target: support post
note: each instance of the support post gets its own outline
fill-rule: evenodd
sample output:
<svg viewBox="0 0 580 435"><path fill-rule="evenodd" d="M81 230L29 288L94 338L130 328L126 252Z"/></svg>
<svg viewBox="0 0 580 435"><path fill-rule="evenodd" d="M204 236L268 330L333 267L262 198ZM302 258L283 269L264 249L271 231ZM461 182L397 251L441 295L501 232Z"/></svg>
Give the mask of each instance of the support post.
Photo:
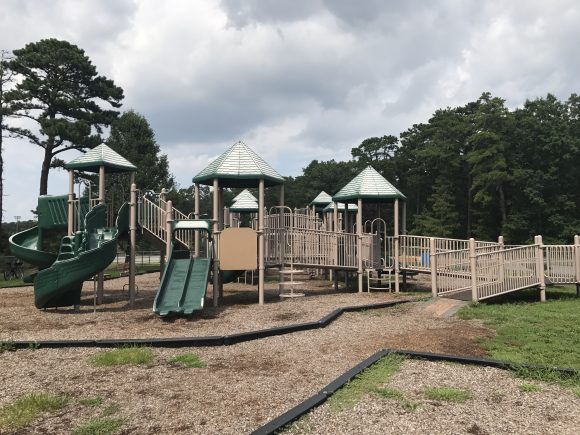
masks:
<svg viewBox="0 0 580 435"><path fill-rule="evenodd" d="M104 205L105 201L105 167L100 165L99 172L99 203ZM102 304L103 300L104 292L104 272L102 271L98 273L97 296L97 303L98 305Z"/></svg>
<svg viewBox="0 0 580 435"><path fill-rule="evenodd" d="M345 202L345 206L343 215L344 229L344 233L349 233L350 231L349 208L349 204ZM348 292L349 286L349 271L345 269L345 287ZM349 240L348 236L345 235L344 241L345 247L345 258L346 256L349 251L347 247L347 240ZM358 248L358 239L357 241L357 250Z"/></svg>
<svg viewBox="0 0 580 435"><path fill-rule="evenodd" d="M259 181L259 199L258 203L259 207L258 214L258 268L259 278L258 282L259 302L260 306L264 304L264 277L265 273L264 256L265 249L264 242L264 178Z"/></svg>
<svg viewBox="0 0 580 435"><path fill-rule="evenodd" d="M171 253L172 224L173 220L173 216L172 201L170 200L166 202L166 244L165 255L168 260Z"/></svg>
<svg viewBox="0 0 580 435"><path fill-rule="evenodd" d="M574 239L575 266L576 286L576 293L577 297L580 297L580 236L575 234Z"/></svg>
<svg viewBox="0 0 580 435"><path fill-rule="evenodd" d="M472 298L471 298L474 302L478 300L477 283L476 269L477 263L476 253L475 246L475 239L470 237L469 242L469 253L470 265L471 287L471 294Z"/></svg>
<svg viewBox="0 0 580 435"><path fill-rule="evenodd" d="M536 252L537 269L539 285L540 293L540 301L545 303L546 299L546 288L544 270L544 257L543 244L542 235L535 236Z"/></svg>
<svg viewBox="0 0 580 435"><path fill-rule="evenodd" d="M504 240L503 236L500 235L498 238L498 246L499 250L498 259L498 279L499 282L502 287L505 279L505 264L503 255L504 247Z"/></svg>
<svg viewBox="0 0 580 435"><path fill-rule="evenodd" d="M137 204L137 190L135 182L135 173L132 171L131 176L130 203L130 221L129 225L130 235L130 247L129 245L130 252L129 261L130 259L129 268L129 300L131 309L134 305L135 301L135 259L136 249L137 227L137 212L136 208Z"/></svg>
<svg viewBox="0 0 580 435"><path fill-rule="evenodd" d="M358 198L358 203L357 220L356 224L357 228L357 233L358 269L357 271L358 275L358 292L361 293L363 292L363 269L362 246L362 221L363 203L361 198Z"/></svg>
<svg viewBox="0 0 580 435"><path fill-rule="evenodd" d="M218 210L219 216L218 215L219 222L218 226L220 234L225 227L224 214L224 200L223 196L224 192L223 187L219 186L218 192L219 204ZM219 282L218 280L219 297L220 301L223 297L223 284L221 278L221 273L218 274ZM217 239L219 244L220 237L218 235ZM219 245L218 247L218 257L219 255Z"/></svg>
<svg viewBox="0 0 580 435"><path fill-rule="evenodd" d="M399 199L395 199L394 206L394 243L395 259L394 263L395 281L395 292L398 293L400 292L399 276L400 269L399 268L399 248L400 244L399 237Z"/></svg>
<svg viewBox="0 0 580 435"><path fill-rule="evenodd" d="M217 256L213 260L213 306L218 308L219 302L219 286L220 282L219 278L219 260L218 256L219 246L216 246L216 243L219 243L219 182L216 177L213 181L213 218L214 252Z"/></svg>
<svg viewBox="0 0 580 435"><path fill-rule="evenodd" d="M433 298L436 298L438 294L437 291L437 271L436 258L435 254L436 252L435 241L435 237L429 237L429 261L431 273L431 280L432 294Z"/></svg>
<svg viewBox="0 0 580 435"><path fill-rule="evenodd" d="M338 232L339 234L338 225L338 204L335 202L333 202L333 227L335 244L334 249L334 265L338 267L334 269L334 286L336 292L338 289L338 273L339 251L339 247Z"/></svg>
<svg viewBox="0 0 580 435"><path fill-rule="evenodd" d="M73 205L74 197L74 170L70 168L69 172L69 181L68 204L68 229L67 231L69 236L72 236L74 233L74 203ZM41 250L41 245L37 248ZM80 203L79 206L80 209ZM79 224L80 227L80 221Z"/></svg>
<svg viewBox="0 0 580 435"><path fill-rule="evenodd" d="M195 182L194 187L194 219L199 219L199 184ZM194 258L198 258L200 254L200 232L195 230L194 239Z"/></svg>
<svg viewBox="0 0 580 435"><path fill-rule="evenodd" d="M283 207L285 204L285 189L284 184L281 184L280 186L279 199L279 206Z"/></svg>

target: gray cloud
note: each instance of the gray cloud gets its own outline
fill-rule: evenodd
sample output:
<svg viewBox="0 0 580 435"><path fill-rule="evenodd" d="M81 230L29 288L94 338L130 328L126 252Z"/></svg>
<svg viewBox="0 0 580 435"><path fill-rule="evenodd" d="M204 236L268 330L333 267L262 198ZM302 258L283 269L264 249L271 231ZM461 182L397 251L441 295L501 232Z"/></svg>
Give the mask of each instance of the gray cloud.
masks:
<svg viewBox="0 0 580 435"><path fill-rule="evenodd" d="M562 99L579 90L580 50L580 8L573 0L546 3L540 0L469 2L453 0L400 2L396 1L304 0L285 2L271 0L141 1L83 1L64 0L52 2L1 0L0 40L9 50L44 37L63 37L85 49L101 73L113 78L126 92L125 106L146 115L181 184L188 186L192 176L227 146L242 138L283 174L294 175L312 159L347 158L351 149L367 137L399 133L415 123L425 122L436 108L464 104L487 90L506 99L511 108L550 91ZM7 184L19 173L33 174L31 159L18 160L19 150L11 147L8 156ZM8 200L8 216L22 206ZM31 199L38 180L30 178ZM63 181L55 174L54 183L60 185Z"/></svg>

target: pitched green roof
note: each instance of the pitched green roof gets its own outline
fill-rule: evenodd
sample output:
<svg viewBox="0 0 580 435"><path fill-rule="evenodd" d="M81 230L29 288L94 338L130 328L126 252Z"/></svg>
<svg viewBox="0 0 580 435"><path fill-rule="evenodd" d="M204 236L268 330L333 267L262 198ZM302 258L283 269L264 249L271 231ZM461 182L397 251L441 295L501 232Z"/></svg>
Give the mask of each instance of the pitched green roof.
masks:
<svg viewBox="0 0 580 435"><path fill-rule="evenodd" d="M227 150L193 178L193 182L207 185L211 185L216 177L220 181L220 185L224 187L254 187L258 185L258 181L263 179L266 186L278 185L284 183L284 178L272 168L259 156L244 143L240 141L236 143Z"/></svg>
<svg viewBox="0 0 580 435"><path fill-rule="evenodd" d="M332 202L332 197L324 191L321 191L316 197L315 199L311 201L309 205L327 205Z"/></svg>
<svg viewBox="0 0 580 435"><path fill-rule="evenodd" d="M399 199L405 199L407 198L371 166L368 166L337 193L333 196L333 200L338 201L352 201L360 198L375 201Z"/></svg>
<svg viewBox="0 0 580 435"><path fill-rule="evenodd" d="M334 206L335 204L336 203L332 202L326 206L323 210L323 212L329 212L334 210ZM358 211L358 206L355 204L349 204L348 210L351 212ZM338 211L345 211L345 203L338 203Z"/></svg>
<svg viewBox="0 0 580 435"><path fill-rule="evenodd" d="M243 198L247 198L255 202L259 201L258 200L248 189L244 189L243 191L239 193L236 197L233 198L232 203L233 203Z"/></svg>
<svg viewBox="0 0 580 435"><path fill-rule="evenodd" d="M93 172L98 173L101 166L104 166L106 172L134 172L138 168L105 144L101 144L96 147L79 156L73 160L65 164L65 169L80 169L87 172Z"/></svg>
<svg viewBox="0 0 580 435"><path fill-rule="evenodd" d="M233 212L245 213L258 212L259 208L258 202L246 196L241 198L234 202L230 208L230 211Z"/></svg>

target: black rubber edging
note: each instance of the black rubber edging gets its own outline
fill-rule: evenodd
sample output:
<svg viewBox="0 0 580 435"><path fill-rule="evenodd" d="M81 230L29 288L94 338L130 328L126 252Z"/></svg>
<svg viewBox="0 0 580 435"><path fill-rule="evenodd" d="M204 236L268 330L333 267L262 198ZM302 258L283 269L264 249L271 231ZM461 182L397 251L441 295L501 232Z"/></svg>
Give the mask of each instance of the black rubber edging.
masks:
<svg viewBox="0 0 580 435"><path fill-rule="evenodd" d="M303 323L221 336L177 337L153 338L117 339L71 340L42 340L36 341L32 340L14 341L0 341L0 347L12 350L34 348L49 348L104 347L109 348L127 346L143 346L167 348L225 346L286 334L323 328L330 324L344 313L391 307L415 301L414 299L399 300L355 306L349 306L336 309L317 321Z"/></svg>
<svg viewBox="0 0 580 435"><path fill-rule="evenodd" d="M251 435L270 435L309 412L314 408L320 405L352 379L387 355L394 354L406 356L412 359L452 362L469 365L484 366L505 369L516 369L520 367L527 369L546 369L570 376L580 373L579 371L571 368L561 368L538 365L517 364L497 360L432 353L411 351L395 349L384 349L377 352L339 376L317 393L289 410L271 420L251 433Z"/></svg>

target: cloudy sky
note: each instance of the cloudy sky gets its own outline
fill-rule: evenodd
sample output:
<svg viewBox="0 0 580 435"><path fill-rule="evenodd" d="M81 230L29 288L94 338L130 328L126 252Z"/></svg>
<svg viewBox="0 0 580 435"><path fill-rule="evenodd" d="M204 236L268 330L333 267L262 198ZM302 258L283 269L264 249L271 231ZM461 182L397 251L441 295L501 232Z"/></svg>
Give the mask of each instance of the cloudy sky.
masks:
<svg viewBox="0 0 580 435"><path fill-rule="evenodd" d="M527 100L550 92L563 99L580 90L580 5L577 0L466 1L320 0L84 0L0 0L0 48L10 50L23 47L26 43L50 37L68 40L84 49L100 73L112 79L126 91L123 109L134 109L147 117L181 187L189 186L192 176L235 141L242 139L284 175L296 175L313 159L344 159L366 137L400 133L416 122L425 122L436 108L465 104L487 90L506 99L511 108ZM41 160L41 150L20 140L5 143L5 221L18 215L27 220L36 204ZM49 193L58 194L67 192L66 174L54 170L49 181ZM76 157L76 153L63 156L68 160Z"/></svg>

